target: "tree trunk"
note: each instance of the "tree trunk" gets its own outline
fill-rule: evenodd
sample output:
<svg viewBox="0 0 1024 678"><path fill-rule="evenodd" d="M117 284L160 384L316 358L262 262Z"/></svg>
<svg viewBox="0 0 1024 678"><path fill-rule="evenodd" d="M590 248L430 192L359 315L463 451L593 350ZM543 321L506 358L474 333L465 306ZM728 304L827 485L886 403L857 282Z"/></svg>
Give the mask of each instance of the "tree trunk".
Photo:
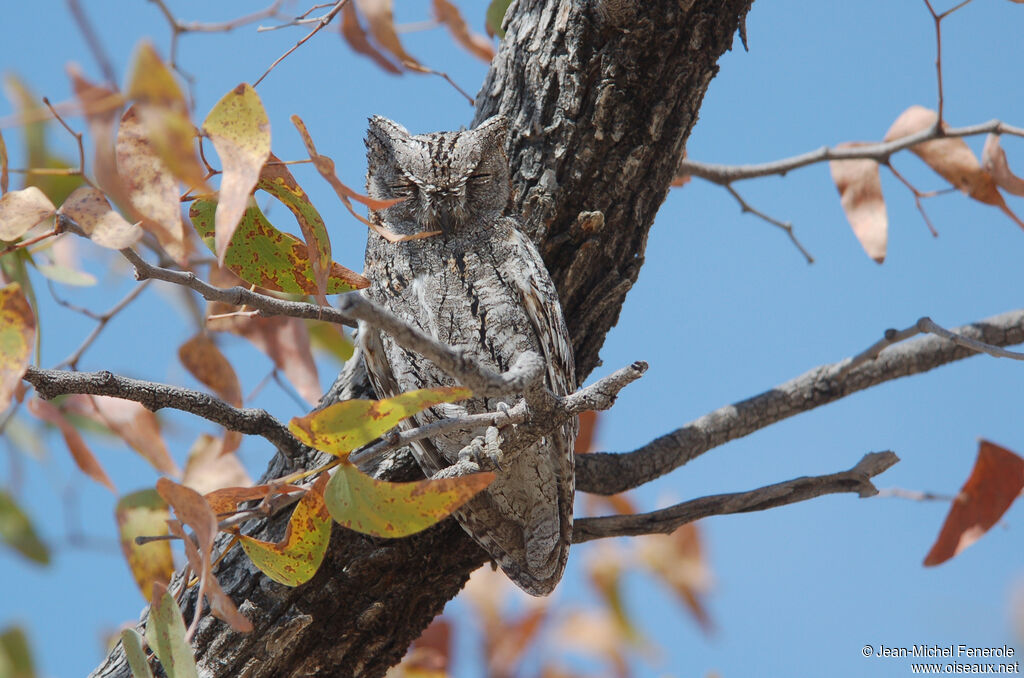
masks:
<svg viewBox="0 0 1024 678"><path fill-rule="evenodd" d="M576 353L577 373L582 381L599 363L599 350L643 264L648 231L666 195L709 82L717 72L716 60L728 49L753 0L694 0L642 2L635 0L517 0L509 9L506 35L477 100L476 122L500 112L509 118L512 131L508 149L520 211L557 284ZM416 536L399 540L375 539L335 526L328 554L316 578L301 587L287 588L264 578L237 548L216 568L219 581L255 626L253 633L239 634L207 615L193 642L202 675L220 677L379 676L401 659L407 648L488 556L450 519ZM357 369L347 369L328 397L352 397L362 388ZM119 647L93 676L131 676ZM316 460L312 453L307 459L273 459L266 476L275 477ZM271 540L282 533L287 516L253 528L252 535ZM394 480L415 472L409 464L394 463L381 474ZM187 607L196 604L192 591Z"/></svg>

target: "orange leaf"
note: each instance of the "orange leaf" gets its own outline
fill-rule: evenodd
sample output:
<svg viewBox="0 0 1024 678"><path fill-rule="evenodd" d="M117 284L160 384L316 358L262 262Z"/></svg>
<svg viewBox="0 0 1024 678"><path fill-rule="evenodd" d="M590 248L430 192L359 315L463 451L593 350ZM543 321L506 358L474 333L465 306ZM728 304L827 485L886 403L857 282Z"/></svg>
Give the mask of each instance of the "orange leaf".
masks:
<svg viewBox="0 0 1024 678"><path fill-rule="evenodd" d="M171 456L161 436L159 421L155 413L136 402L108 396L72 396L69 400L69 406L77 412L94 420L107 427L159 471L166 474L176 476L180 475L181 471Z"/></svg>
<svg viewBox="0 0 1024 678"><path fill-rule="evenodd" d="M36 320L27 299L18 283L11 283L0 289L0 412L6 410L20 384L31 357L36 338Z"/></svg>
<svg viewBox="0 0 1024 678"><path fill-rule="evenodd" d="M216 437L206 434L201 434L191 448L188 455L182 480L183 484L207 496L209 502L209 493L219 488L230 486L247 486L252 484L252 480L236 455L223 454L224 442ZM215 514L223 512L214 507Z"/></svg>
<svg viewBox="0 0 1024 678"><path fill-rule="evenodd" d="M88 476L117 494L116 488L77 430L63 415L57 407L50 403L33 397L28 403L28 410L38 418L55 426L59 429L72 456L77 466Z"/></svg>
<svg viewBox="0 0 1024 678"><path fill-rule="evenodd" d="M982 168L976 157L962 138L939 138L917 144L909 148L930 167L951 184L972 198L986 204L998 207L1023 229L1024 224L1008 207L998 190L992 176ZM892 125L884 137L887 142L932 128L936 123L938 113L915 104L902 113ZM949 127L943 122L943 129Z"/></svg>
<svg viewBox="0 0 1024 678"><path fill-rule="evenodd" d="M689 610L705 633L712 631L712 623L702 599L711 587L711 573L703 554L699 530L696 524L691 523L682 526L670 534L657 534L645 535L638 540L641 561L662 581L674 591Z"/></svg>
<svg viewBox="0 0 1024 678"><path fill-rule="evenodd" d="M1005 152L1000 145L999 135L989 134L986 139L982 155L982 167L991 174L997 185L1013 195L1024 196L1024 180L1014 174L1009 168Z"/></svg>
<svg viewBox="0 0 1024 678"><path fill-rule="evenodd" d="M596 411L591 410L579 413L579 431L575 443L574 454L578 455L591 452L593 448L593 443L599 419L599 415Z"/></svg>
<svg viewBox="0 0 1024 678"><path fill-rule="evenodd" d="M935 543L924 560L924 566L938 565L950 559L975 542L996 523L1018 496L1024 486L1024 459L1010 451L989 441L981 440L979 448L978 457L968 479L955 499Z"/></svg>
<svg viewBox="0 0 1024 678"><path fill-rule="evenodd" d="M887 214L880 181L878 162L868 159L834 160L829 163L832 178L840 194L841 204L855 235L869 257L878 263L882 263L886 257L887 237ZM865 145L861 142L848 142L837 145L841 148L850 148Z"/></svg>
<svg viewBox="0 0 1024 678"><path fill-rule="evenodd" d="M182 363L195 378L212 390L224 400L235 407L240 407L242 403L241 388L235 371L216 345L207 335L201 333L194 336L179 347L178 355Z"/></svg>
<svg viewBox="0 0 1024 678"><path fill-rule="evenodd" d="M418 61L404 50L395 28L392 8L393 4L392 0L356 0L356 4L368 23L370 33L379 45L397 58L400 63L408 62L418 65Z"/></svg>
<svg viewBox="0 0 1024 678"><path fill-rule="evenodd" d="M340 31L345 40L354 51L369 57L379 66L386 71L399 76L403 72L370 43L364 28L360 23L353 3L347 1L342 10L342 21Z"/></svg>
<svg viewBox="0 0 1024 678"><path fill-rule="evenodd" d="M123 249L136 243L144 234L139 227L126 221L119 213L113 210L102 192L92 187L84 186L76 189L63 203L57 212L75 221L92 241L101 246L113 249Z"/></svg>
<svg viewBox="0 0 1024 678"><path fill-rule="evenodd" d="M494 50L490 40L483 36L471 32L456 6L447 0L432 0L433 8L436 19L446 26L457 42L473 54L482 60L489 63L494 58Z"/></svg>
<svg viewBox="0 0 1024 678"><path fill-rule="evenodd" d="M251 487L226 487L215 490L204 495L212 510L218 515L230 513L237 510L239 504L247 501L262 500L271 495L286 494L304 489L294 485L263 484Z"/></svg>

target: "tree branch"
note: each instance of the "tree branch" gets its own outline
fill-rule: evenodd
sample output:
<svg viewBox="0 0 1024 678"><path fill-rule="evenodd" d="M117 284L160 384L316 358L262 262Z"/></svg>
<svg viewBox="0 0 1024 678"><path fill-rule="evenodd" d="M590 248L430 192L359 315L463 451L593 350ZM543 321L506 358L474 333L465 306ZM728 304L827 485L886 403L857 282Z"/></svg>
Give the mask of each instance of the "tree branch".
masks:
<svg viewBox="0 0 1024 678"><path fill-rule="evenodd" d="M115 375L108 371L90 372L78 372L41 369L29 365L23 378L34 386L41 397L48 399L67 394L103 395L134 401L153 411L165 408L178 409L201 417L231 430L263 437L289 458L297 456L306 449L278 420L263 409L249 408L236 408L216 397L203 392Z"/></svg>
<svg viewBox="0 0 1024 678"><path fill-rule="evenodd" d="M867 454L853 469L828 475L803 477L744 492L708 496L681 503L661 510L640 514L585 518L574 521L573 532L574 544L602 538L672 532L682 525L711 516L764 510L783 505L804 501L828 494L855 492L863 499L880 493L870 480L899 461L898 457L890 451Z"/></svg>
<svg viewBox="0 0 1024 678"><path fill-rule="evenodd" d="M784 419L829 403L851 394L894 379L924 372L977 354L975 350L940 337L930 336L887 348L875 359L850 370L845 369L854 359L849 358L834 364L821 366L759 395L716 410L677 430L662 436L634 451L626 453L593 453L576 457L576 483L579 490L599 494L613 494L633 488L666 474L711 449L759 430ZM1024 342L1024 310L1015 310L955 329L957 335L993 346L1005 346Z"/></svg>

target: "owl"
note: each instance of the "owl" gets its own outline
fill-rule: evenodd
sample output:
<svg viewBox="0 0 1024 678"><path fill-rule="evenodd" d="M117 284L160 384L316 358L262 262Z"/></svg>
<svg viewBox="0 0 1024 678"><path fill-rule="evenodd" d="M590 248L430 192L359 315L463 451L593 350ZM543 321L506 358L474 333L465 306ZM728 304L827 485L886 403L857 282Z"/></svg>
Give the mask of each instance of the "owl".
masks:
<svg viewBox="0 0 1024 678"><path fill-rule="evenodd" d="M365 274L371 281L367 297L441 342L468 350L484 365L504 373L524 351L532 351L546 360L545 384L555 395L564 396L576 389L572 349L555 288L533 243L517 229L517 220L506 213L510 200L510 171L504 150L507 120L495 116L470 131L412 135L396 122L378 116L371 118L366 143L368 151L367 191L375 199L405 199L371 215L375 222L399 235L439 232L431 237L390 242L371 230L366 251ZM547 595L562 577L571 536L574 487L573 448L579 422L574 418L525 449L501 449L494 482L454 514L459 523L488 553L512 581L531 595ZM362 324L358 332L369 378L380 398L416 389L455 385L454 380L424 358L397 345L390 336ZM452 432L413 443L413 455L428 477L458 461L458 455L480 432ZM493 411L516 404L519 394L440 405L417 415L407 426L419 426L443 418Z"/></svg>

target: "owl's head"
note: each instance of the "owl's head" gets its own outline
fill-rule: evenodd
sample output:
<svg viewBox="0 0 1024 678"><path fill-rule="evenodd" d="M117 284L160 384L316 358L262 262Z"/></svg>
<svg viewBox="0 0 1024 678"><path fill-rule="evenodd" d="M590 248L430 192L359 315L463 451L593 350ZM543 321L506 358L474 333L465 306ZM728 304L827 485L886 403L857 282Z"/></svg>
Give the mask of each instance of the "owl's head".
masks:
<svg viewBox="0 0 1024 678"><path fill-rule="evenodd" d="M379 213L388 228L402 234L440 230L446 235L456 234L468 225L488 224L503 214L508 204L510 187L508 162L504 150L508 127L507 119L500 116L491 117L473 130L413 135L400 125L378 115L370 119L366 142L368 162L367 189L370 197L378 199L406 198Z"/></svg>

